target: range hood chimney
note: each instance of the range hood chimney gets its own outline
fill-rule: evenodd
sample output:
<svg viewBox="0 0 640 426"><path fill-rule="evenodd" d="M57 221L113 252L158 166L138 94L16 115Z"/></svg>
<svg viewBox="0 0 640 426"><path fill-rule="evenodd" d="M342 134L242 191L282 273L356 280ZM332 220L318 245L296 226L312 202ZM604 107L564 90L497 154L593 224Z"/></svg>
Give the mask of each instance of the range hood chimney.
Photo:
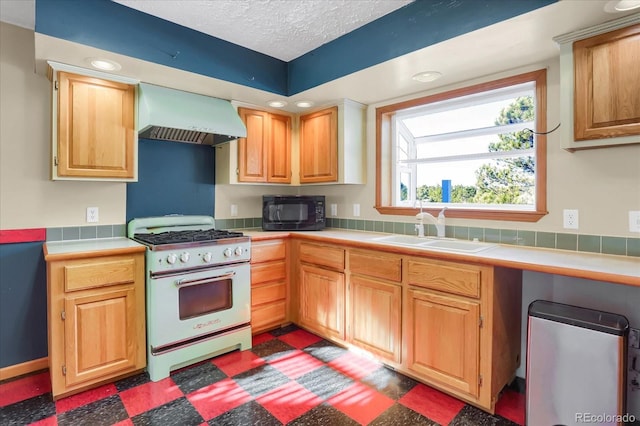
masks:
<svg viewBox="0 0 640 426"><path fill-rule="evenodd" d="M148 84L140 83L138 89L138 126L140 138L210 145L218 145L247 135L246 128L230 101L192 93Z"/></svg>

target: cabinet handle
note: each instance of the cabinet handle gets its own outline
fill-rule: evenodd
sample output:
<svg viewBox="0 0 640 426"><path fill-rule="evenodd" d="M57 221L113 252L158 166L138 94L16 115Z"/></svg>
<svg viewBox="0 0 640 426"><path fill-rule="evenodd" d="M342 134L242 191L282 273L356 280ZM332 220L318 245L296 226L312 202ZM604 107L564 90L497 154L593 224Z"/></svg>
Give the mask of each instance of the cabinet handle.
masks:
<svg viewBox="0 0 640 426"><path fill-rule="evenodd" d="M176 284L177 287L191 286L195 285L204 284L210 282L221 281L227 279L231 279L235 276L236 272L232 272L222 275L216 276L200 279L195 279L191 280L183 279L177 281Z"/></svg>

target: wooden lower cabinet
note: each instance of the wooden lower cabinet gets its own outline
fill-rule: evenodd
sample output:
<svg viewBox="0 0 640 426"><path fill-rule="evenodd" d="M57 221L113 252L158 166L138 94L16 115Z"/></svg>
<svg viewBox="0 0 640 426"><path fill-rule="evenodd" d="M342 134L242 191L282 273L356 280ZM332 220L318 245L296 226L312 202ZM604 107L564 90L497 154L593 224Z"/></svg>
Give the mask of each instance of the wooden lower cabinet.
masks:
<svg viewBox="0 0 640 426"><path fill-rule="evenodd" d="M404 281L407 291L403 302L405 323L403 334L407 352L403 359L403 366L410 375L492 413L501 390L515 377L515 372L520 364L521 328L522 273L518 270L468 263L407 256L402 259L406 268Z"/></svg>
<svg viewBox="0 0 640 426"><path fill-rule="evenodd" d="M364 277L352 275L349 282L350 320L348 338L350 343L363 348L381 357L396 363L400 363L401 349L401 317L402 289L400 285L387 283Z"/></svg>
<svg viewBox="0 0 640 426"><path fill-rule="evenodd" d="M402 258L398 255L370 250L349 249L347 254L349 273L348 294L350 318L347 337L349 343L362 348L392 363L397 364L401 362L402 283Z"/></svg>
<svg viewBox="0 0 640 426"><path fill-rule="evenodd" d="M310 265L302 264L299 268L300 273L299 277L300 293L299 321L301 325L324 336L345 340L345 277L344 273L325 269Z"/></svg>
<svg viewBox="0 0 640 426"><path fill-rule="evenodd" d="M288 296L288 283L287 242L281 238L277 239L252 242L251 279L252 333L256 334L283 325L289 321L287 300Z"/></svg>
<svg viewBox="0 0 640 426"><path fill-rule="evenodd" d="M49 362L53 397L56 399L139 370L146 366L144 252L134 254L110 255L47 262L48 298Z"/></svg>
<svg viewBox="0 0 640 426"><path fill-rule="evenodd" d="M480 346L479 331L480 309L479 303L465 300L455 297L418 290L409 290L407 312L407 353L406 360L407 368L426 378L430 378L477 398L479 394L480 377L479 372L479 362Z"/></svg>
<svg viewBox="0 0 640 426"><path fill-rule="evenodd" d="M335 343L363 349L396 370L491 413L495 413L495 404L503 388L513 379L520 363L521 331L522 271L460 261L438 259L401 253L298 240L294 237L292 245L292 256L297 282L292 282L291 290L299 304L294 310L293 322Z"/></svg>

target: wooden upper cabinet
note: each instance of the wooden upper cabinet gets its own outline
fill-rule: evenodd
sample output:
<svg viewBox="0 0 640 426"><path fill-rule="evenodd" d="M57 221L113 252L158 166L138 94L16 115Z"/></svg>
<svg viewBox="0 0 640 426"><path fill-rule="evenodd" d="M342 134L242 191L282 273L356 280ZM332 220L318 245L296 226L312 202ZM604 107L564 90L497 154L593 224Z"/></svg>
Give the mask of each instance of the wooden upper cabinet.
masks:
<svg viewBox="0 0 640 426"><path fill-rule="evenodd" d="M629 27L591 37L587 39L576 41L573 46L575 75L574 118L574 135L576 140L587 140L625 136L640 135L640 41L640 23Z"/></svg>
<svg viewBox="0 0 640 426"><path fill-rule="evenodd" d="M638 70L640 63L640 20L634 15L630 15L591 27L556 36L552 39L560 46L560 127L557 131L562 148L570 152L587 149L601 148L640 143L640 99L637 95L640 91L640 74Z"/></svg>
<svg viewBox="0 0 640 426"><path fill-rule="evenodd" d="M54 169L53 178L82 178L112 180L135 180L136 164L137 133L135 129L135 111L136 85L117 82L58 70L54 79L54 98L57 94L57 103L54 114Z"/></svg>
<svg viewBox="0 0 640 426"><path fill-rule="evenodd" d="M267 154L267 140L269 132L268 113L261 111L239 108L238 112L247 129L247 137L238 139L238 180L242 182L266 182Z"/></svg>
<svg viewBox="0 0 640 426"><path fill-rule="evenodd" d="M338 178L338 107L333 107L305 115L300 116L300 183L336 182Z"/></svg>
<svg viewBox="0 0 640 426"><path fill-rule="evenodd" d="M300 116L286 113L276 114L246 106L238 106L238 112L247 128L247 136L216 147L216 182L228 184L249 183L282 184L295 186L318 183L333 184L364 184L366 180L366 145L365 130L366 106L344 98L334 106L311 112ZM290 156L297 149L299 155Z"/></svg>
<svg viewBox="0 0 640 426"><path fill-rule="evenodd" d="M267 161L267 181L273 183L291 183L291 117L283 115L279 115L271 114L271 125Z"/></svg>
<svg viewBox="0 0 640 426"><path fill-rule="evenodd" d="M238 112L247 128L247 137L238 139L238 182L287 183L291 182L291 117L283 115L278 115L263 111L246 108L238 108Z"/></svg>

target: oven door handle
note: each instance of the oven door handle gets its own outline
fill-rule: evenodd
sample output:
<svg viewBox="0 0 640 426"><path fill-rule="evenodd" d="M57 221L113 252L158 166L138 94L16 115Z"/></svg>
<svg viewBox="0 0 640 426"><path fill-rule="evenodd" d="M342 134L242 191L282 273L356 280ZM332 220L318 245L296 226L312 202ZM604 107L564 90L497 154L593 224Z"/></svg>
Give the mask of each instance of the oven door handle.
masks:
<svg viewBox="0 0 640 426"><path fill-rule="evenodd" d="M177 287L184 287L202 284L209 282L225 280L226 279L232 279L236 274L235 270L234 271L221 275L210 277L199 279L181 279L175 282Z"/></svg>

